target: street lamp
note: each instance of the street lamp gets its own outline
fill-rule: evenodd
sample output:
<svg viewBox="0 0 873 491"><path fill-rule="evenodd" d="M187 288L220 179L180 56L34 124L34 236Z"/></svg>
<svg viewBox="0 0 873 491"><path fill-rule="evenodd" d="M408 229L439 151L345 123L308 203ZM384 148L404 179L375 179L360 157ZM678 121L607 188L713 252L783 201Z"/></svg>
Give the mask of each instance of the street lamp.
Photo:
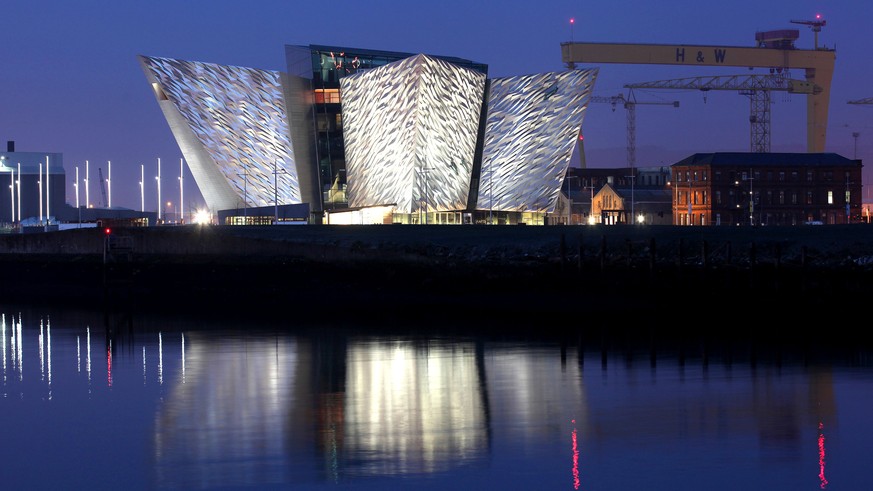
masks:
<svg viewBox="0 0 873 491"><path fill-rule="evenodd" d="M86 159L85 180L84 178L85 188L85 195L86 207L90 207L89 186L90 181L89 180L89 163Z"/></svg>
<svg viewBox="0 0 873 491"><path fill-rule="evenodd" d="M157 174L156 178L157 184L157 220L159 224L161 221L161 173L160 158L157 158Z"/></svg>
<svg viewBox="0 0 873 491"><path fill-rule="evenodd" d="M141 191L141 213L144 213L144 166L145 165L141 164L141 181L140 179L139 184Z"/></svg>
<svg viewBox="0 0 873 491"><path fill-rule="evenodd" d="M111 161L107 161L108 163L108 172L106 182L107 182L108 196L108 201L107 206L111 209L112 198L111 187Z"/></svg>
<svg viewBox="0 0 873 491"><path fill-rule="evenodd" d="M180 223L184 223L184 204L183 193L184 183L183 179L184 171L184 158L180 158L180 173L179 177L180 201L179 200L180 206L180 217L181 215Z"/></svg>
<svg viewBox="0 0 873 491"><path fill-rule="evenodd" d="M43 212L42 189L42 164L40 162L39 167L38 190L38 194L39 200L38 198L39 208L39 224L42 224L43 218Z"/></svg>
<svg viewBox="0 0 873 491"><path fill-rule="evenodd" d="M18 174L17 172L18 177L16 180L17 193L18 199L18 222L21 223L21 166L19 161L18 166Z"/></svg>
<svg viewBox="0 0 873 491"><path fill-rule="evenodd" d="M172 219L170 214L169 213L170 207L171 209L172 204L169 200L166 204L166 206L165 217L167 222L172 223Z"/></svg>

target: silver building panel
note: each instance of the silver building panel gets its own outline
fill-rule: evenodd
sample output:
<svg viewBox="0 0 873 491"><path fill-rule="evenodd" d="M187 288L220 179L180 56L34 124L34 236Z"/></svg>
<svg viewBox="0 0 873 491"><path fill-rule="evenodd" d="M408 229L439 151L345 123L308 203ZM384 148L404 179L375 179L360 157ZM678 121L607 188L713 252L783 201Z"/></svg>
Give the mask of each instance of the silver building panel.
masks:
<svg viewBox="0 0 873 491"><path fill-rule="evenodd" d="M485 75L481 73L420 54L370 70L345 77L340 80L341 89L349 207L357 207L394 204L397 213L414 213L420 210L435 211L461 210L466 208L471 179L480 111L484 95Z"/></svg>
<svg viewBox="0 0 873 491"><path fill-rule="evenodd" d="M554 213L563 180L569 165L598 70L594 68L492 79L489 89L483 158L476 209L483 210Z"/></svg>
<svg viewBox="0 0 873 491"><path fill-rule="evenodd" d="M301 203L301 193L289 127L280 72L154 57L139 56L141 63L167 119L208 207L215 210L244 207L244 200L251 206Z"/></svg>

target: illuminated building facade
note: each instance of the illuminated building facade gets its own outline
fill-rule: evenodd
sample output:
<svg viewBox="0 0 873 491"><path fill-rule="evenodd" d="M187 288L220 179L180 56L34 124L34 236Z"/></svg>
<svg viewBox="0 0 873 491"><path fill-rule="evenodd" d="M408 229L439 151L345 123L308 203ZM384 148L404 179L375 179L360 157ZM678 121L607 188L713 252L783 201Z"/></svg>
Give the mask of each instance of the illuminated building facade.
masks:
<svg viewBox="0 0 873 491"><path fill-rule="evenodd" d="M673 195L673 219L675 225L801 225L806 223L827 224L862 223L862 162L831 153L759 153L725 152L695 154L671 166Z"/></svg>
<svg viewBox="0 0 873 491"><path fill-rule="evenodd" d="M285 47L288 73L145 56L138 59L208 206L214 211L309 203L313 222L327 216L328 223L540 223L555 209L597 72L595 68L487 80L487 65L457 58L311 45ZM343 219L338 209L344 210L353 219Z"/></svg>

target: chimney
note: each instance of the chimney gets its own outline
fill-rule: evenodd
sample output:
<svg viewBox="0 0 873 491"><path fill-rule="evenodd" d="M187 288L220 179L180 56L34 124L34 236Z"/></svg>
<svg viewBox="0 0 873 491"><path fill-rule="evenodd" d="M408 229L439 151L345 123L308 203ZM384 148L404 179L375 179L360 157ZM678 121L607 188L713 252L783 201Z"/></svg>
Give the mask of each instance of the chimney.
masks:
<svg viewBox="0 0 873 491"><path fill-rule="evenodd" d="M10 140L11 141L7 141L7 152L15 152L15 142Z"/></svg>

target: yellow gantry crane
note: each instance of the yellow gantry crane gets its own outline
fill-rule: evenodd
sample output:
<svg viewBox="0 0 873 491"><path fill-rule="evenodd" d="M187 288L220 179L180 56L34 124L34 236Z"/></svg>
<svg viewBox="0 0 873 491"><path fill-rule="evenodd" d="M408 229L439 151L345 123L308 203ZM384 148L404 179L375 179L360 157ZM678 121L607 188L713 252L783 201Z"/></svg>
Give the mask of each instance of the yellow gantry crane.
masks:
<svg viewBox="0 0 873 491"><path fill-rule="evenodd" d="M770 69L775 72L793 69L804 69L805 81L812 87L819 87L819 92L807 94L807 151L813 153L823 152L825 148L829 101L835 61L835 50L818 46L817 34L825 24L825 20L817 19L811 26L816 34L815 49L798 49L793 45L799 34L797 30L781 30L756 33L757 47L705 45L661 44L603 43L561 42L562 60L570 70L578 64L591 64L604 63L672 65L709 67L714 66Z"/></svg>

